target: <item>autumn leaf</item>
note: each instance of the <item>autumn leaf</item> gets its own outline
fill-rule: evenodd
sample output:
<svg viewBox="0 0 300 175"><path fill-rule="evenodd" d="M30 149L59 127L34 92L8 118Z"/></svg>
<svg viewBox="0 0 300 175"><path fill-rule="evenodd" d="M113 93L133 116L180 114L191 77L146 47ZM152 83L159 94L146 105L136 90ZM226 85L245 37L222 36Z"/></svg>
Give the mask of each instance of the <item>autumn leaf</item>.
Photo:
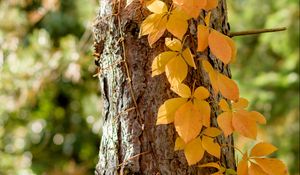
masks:
<svg viewBox="0 0 300 175"><path fill-rule="evenodd" d="M175 149L175 151L184 149L186 145L186 144L182 138L178 137L177 136L175 143L174 151Z"/></svg>
<svg viewBox="0 0 300 175"><path fill-rule="evenodd" d="M207 0L207 2L204 8L206 11L212 10L212 9L216 8L218 4L218 0Z"/></svg>
<svg viewBox="0 0 300 175"><path fill-rule="evenodd" d="M240 175L248 175L248 159L247 161L248 157L247 154L244 154L241 161L238 163L237 170L237 174Z"/></svg>
<svg viewBox="0 0 300 175"><path fill-rule="evenodd" d="M189 142L198 136L202 128L202 123L201 114L198 108L190 101L180 107L175 113L175 117L174 122L175 128L179 136L187 143Z"/></svg>
<svg viewBox="0 0 300 175"><path fill-rule="evenodd" d="M188 23L187 21L190 17L186 14L181 9L177 8L173 9L169 13L167 5L162 1L158 0L154 0L147 3L147 7L150 12L154 13L150 15L142 22L140 29L139 37L146 35L148 35L148 40L150 47L159 39L160 39L163 34L167 30L171 33L176 37L180 39L182 39L188 28Z"/></svg>
<svg viewBox="0 0 300 175"><path fill-rule="evenodd" d="M232 56L232 50L230 46L227 41L226 36L220 33L215 30L212 30L209 35L208 38L208 43L212 53L218 58L226 64L228 64L229 63Z"/></svg>
<svg viewBox="0 0 300 175"><path fill-rule="evenodd" d="M219 105L220 107L224 112L220 114L217 118L217 120L218 124L223 131L225 136L227 137L229 135L234 131L236 131L242 135L249 138L256 139L257 133L257 128L256 124L259 123L261 124L266 122L263 116L259 113L255 111L246 111L244 108L248 107L248 102L245 98L240 98L237 102L233 102L232 105L231 110L227 102L223 99L220 101Z"/></svg>
<svg viewBox="0 0 300 175"><path fill-rule="evenodd" d="M242 160L239 162L237 170L238 175L287 175L287 169L283 162L277 159L273 158L268 158L262 157L272 153L277 150L277 148L271 144L263 142L260 142L255 145L252 149L249 158L246 152L245 155L244 153ZM250 167L248 167L248 162L250 162Z"/></svg>
<svg viewBox="0 0 300 175"><path fill-rule="evenodd" d="M202 133L207 136L214 137L216 137L222 133L223 132L219 129L214 127L209 127L205 129Z"/></svg>
<svg viewBox="0 0 300 175"><path fill-rule="evenodd" d="M265 172L270 175L287 175L287 169L284 163L280 160L273 158L254 158L254 159L257 163L260 168Z"/></svg>
<svg viewBox="0 0 300 175"><path fill-rule="evenodd" d="M266 156L276 151L277 149L276 147L271 144L263 142L256 144L252 149L250 155L252 157L257 157Z"/></svg>
<svg viewBox="0 0 300 175"><path fill-rule="evenodd" d="M208 46L208 41L209 31L209 27L207 27L203 25L198 25L197 30L198 30L197 34L198 46L197 51L200 51L201 52L205 50Z"/></svg>
<svg viewBox="0 0 300 175"><path fill-rule="evenodd" d="M171 39L172 38L166 38L165 41L165 45L173 51L170 51L164 52L155 57L153 62L152 65L152 76L155 76L165 72L169 82L170 82L171 86L173 86L180 83L186 78L188 70L188 65L192 66L192 67L196 68L195 61L194 63L194 58L189 48L186 48L183 52L182 50L182 46L183 48L181 41L175 38Z"/></svg>
<svg viewBox="0 0 300 175"><path fill-rule="evenodd" d="M220 145L217 143L215 143L213 138L205 136L202 136L202 147L210 154L218 158L220 158L221 150Z"/></svg>
<svg viewBox="0 0 300 175"><path fill-rule="evenodd" d="M187 99L181 98L173 98L164 102L164 104L160 106L159 111L158 109L157 120L156 125L163 124L168 124L173 122L174 120L174 116L177 109L182 105L187 102Z"/></svg>
<svg viewBox="0 0 300 175"><path fill-rule="evenodd" d="M173 3L179 7L187 14L192 17L196 19L199 15L200 14L200 10L205 8L207 3L207 0L173 0Z"/></svg>
<svg viewBox="0 0 300 175"><path fill-rule="evenodd" d="M232 39L225 35L215 30L201 24L202 25L198 25L197 29L198 45L197 51L203 51L209 46L210 49L213 54L225 64L236 61L235 60L237 51L236 48L235 44Z"/></svg>
<svg viewBox="0 0 300 175"><path fill-rule="evenodd" d="M233 80L222 74L213 69L211 65L208 61L204 60L203 59L202 64L205 70L208 74L211 82L211 84L215 92L217 93L220 91L223 96L228 99L233 100L237 100L239 97L239 90L237 85Z"/></svg>
<svg viewBox="0 0 300 175"><path fill-rule="evenodd" d="M202 142L200 138L196 138L185 146L184 151L185 156L187 160L189 166L195 164L201 160L203 158L205 150L202 148Z"/></svg>
<svg viewBox="0 0 300 175"><path fill-rule="evenodd" d="M189 16L188 16L181 10L177 8L175 8L171 13L169 16L168 23L167 21L166 27L169 32L173 35L177 37L178 39L182 39L188 28L188 24L187 20L189 19Z"/></svg>

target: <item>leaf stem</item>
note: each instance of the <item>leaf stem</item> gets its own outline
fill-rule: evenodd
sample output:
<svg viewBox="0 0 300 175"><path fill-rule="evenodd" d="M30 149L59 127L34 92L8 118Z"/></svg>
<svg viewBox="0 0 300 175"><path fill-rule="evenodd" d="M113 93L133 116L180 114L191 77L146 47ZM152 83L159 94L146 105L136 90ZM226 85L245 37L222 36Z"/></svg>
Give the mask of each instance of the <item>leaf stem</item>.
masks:
<svg viewBox="0 0 300 175"><path fill-rule="evenodd" d="M227 35L230 37L240 36L251 35L261 34L263 33L276 32L283 31L287 29L286 27L281 27L279 28L262 29L257 29L249 30L245 31L233 32Z"/></svg>

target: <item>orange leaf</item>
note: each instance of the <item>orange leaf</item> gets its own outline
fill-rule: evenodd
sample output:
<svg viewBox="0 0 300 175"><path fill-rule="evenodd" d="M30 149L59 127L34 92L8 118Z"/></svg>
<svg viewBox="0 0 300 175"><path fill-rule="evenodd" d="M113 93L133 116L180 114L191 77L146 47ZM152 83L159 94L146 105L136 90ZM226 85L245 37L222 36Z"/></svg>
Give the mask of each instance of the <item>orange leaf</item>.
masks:
<svg viewBox="0 0 300 175"><path fill-rule="evenodd" d="M170 49L173 51L178 51L174 53L178 54L177 52L181 51L182 47L182 45L181 41L175 38L165 38L165 45Z"/></svg>
<svg viewBox="0 0 300 175"><path fill-rule="evenodd" d="M266 156L272 153L277 150L277 148L271 144L263 142L256 144L252 149L250 155L250 157L255 157Z"/></svg>
<svg viewBox="0 0 300 175"><path fill-rule="evenodd" d="M159 75L164 72L165 72L165 67L168 62L173 58L176 57L177 53L175 52L167 51L169 52L164 52L155 57L152 63L152 77L157 76L155 75Z"/></svg>
<svg viewBox="0 0 300 175"><path fill-rule="evenodd" d="M217 30L212 30L208 37L208 43L211 50L213 54L225 64L228 64L230 61L232 57L232 51L231 47L228 43L226 36L221 33L216 31Z"/></svg>
<svg viewBox="0 0 300 175"><path fill-rule="evenodd" d="M239 98L239 100L235 103L232 104L232 108L235 109L243 109L247 107L249 102L248 101L247 99L243 98Z"/></svg>
<svg viewBox="0 0 300 175"><path fill-rule="evenodd" d="M164 13L168 11L167 5L162 1L158 0L154 0L156 1L152 1L147 4L147 6L148 10L154 13L159 14Z"/></svg>
<svg viewBox="0 0 300 175"><path fill-rule="evenodd" d="M175 151L184 149L186 145L182 138L178 137L177 136L175 143L174 151L175 149Z"/></svg>
<svg viewBox="0 0 300 175"><path fill-rule="evenodd" d="M225 99L221 99L219 103L219 105L222 111L228 112L231 111L231 110L226 100Z"/></svg>
<svg viewBox="0 0 300 175"><path fill-rule="evenodd" d="M251 118L251 113L245 110L238 110L240 111L233 112L232 123L233 128L242 135L249 138L256 139L257 134L257 130L256 121Z"/></svg>
<svg viewBox="0 0 300 175"><path fill-rule="evenodd" d="M201 114L199 110L193 103L189 101L180 107L175 113L175 118L174 122L176 131L177 131L179 136L187 143L189 142L198 136L201 130L202 126Z"/></svg>
<svg viewBox="0 0 300 175"><path fill-rule="evenodd" d="M195 90L193 95L196 99L201 100L207 99L208 98L210 94L209 92L205 87L201 86L199 87Z"/></svg>
<svg viewBox="0 0 300 175"><path fill-rule="evenodd" d="M153 30L148 36L148 41L151 48L152 46L164 33L166 29L167 17L165 16L162 15L164 14L158 14L161 15L161 19L157 22L154 25Z"/></svg>
<svg viewBox="0 0 300 175"><path fill-rule="evenodd" d="M198 31L197 30L198 46L197 51L200 51L201 52L205 50L208 46L208 40L209 32L209 28L203 25L198 25L197 29Z"/></svg>
<svg viewBox="0 0 300 175"><path fill-rule="evenodd" d="M203 134L211 137L215 137L221 134L223 132L219 129L214 127L208 127L210 128L206 128L203 132Z"/></svg>
<svg viewBox="0 0 300 175"><path fill-rule="evenodd" d="M163 15L157 14L152 14L148 16L142 23L140 29L139 37L150 34L151 33L152 33L157 22L157 21L161 20L162 16Z"/></svg>
<svg viewBox="0 0 300 175"><path fill-rule="evenodd" d="M207 127L210 127L210 117L211 109L209 103L203 100L200 100L194 99L194 104L200 112L200 114L201 120L203 125Z"/></svg>
<svg viewBox="0 0 300 175"><path fill-rule="evenodd" d="M209 11L205 17L204 21L205 21L206 26L209 26L210 24L211 12L210 13ZM208 36L207 35L207 37L208 37Z"/></svg>
<svg viewBox="0 0 300 175"><path fill-rule="evenodd" d="M205 150L210 154L218 158L220 158L221 149L219 144L214 142L214 139L210 137L204 136L202 136L202 145Z"/></svg>
<svg viewBox="0 0 300 175"><path fill-rule="evenodd" d="M251 111L251 115L254 119L254 121L255 119L257 123L262 124L266 124L266 120L264 116L260 113L256 111Z"/></svg>
<svg viewBox="0 0 300 175"><path fill-rule="evenodd" d="M259 166L251 162L249 169L249 175L269 175L267 173L262 170Z"/></svg>
<svg viewBox="0 0 300 175"><path fill-rule="evenodd" d="M232 113L230 112L224 112L219 115L218 114L217 121L219 126L222 130L224 133L225 137L226 137L231 134L234 130L232 124Z"/></svg>
<svg viewBox="0 0 300 175"><path fill-rule="evenodd" d="M209 73L214 72L214 70L210 63L206 60L202 60L202 65L206 72Z"/></svg>
<svg viewBox="0 0 300 175"><path fill-rule="evenodd" d="M248 175L248 167L247 154L244 154L242 160L238 163L237 172L238 175Z"/></svg>
<svg viewBox="0 0 300 175"><path fill-rule="evenodd" d="M195 69L196 69L196 66L194 61L194 57L191 52L189 48L187 48L182 52L182 56L189 65Z"/></svg>
<svg viewBox="0 0 300 175"><path fill-rule="evenodd" d="M181 83L182 84L177 84L171 87L171 90L175 92L177 94L183 98L187 98L191 97L191 92L190 88L186 85Z"/></svg>
<svg viewBox="0 0 300 175"><path fill-rule="evenodd" d="M184 153L188 163L188 165L192 165L195 164L200 161L203 157L205 151L204 150L202 147L202 142L200 138L198 136L197 138L193 140L185 146L184 151Z"/></svg>
<svg viewBox="0 0 300 175"><path fill-rule="evenodd" d="M204 8L206 6L207 0L173 0L173 3L180 7L181 8L185 11L185 13L194 18L197 18L199 16L200 12L200 10Z"/></svg>
<svg viewBox="0 0 300 175"><path fill-rule="evenodd" d="M181 40L186 32L188 28L188 21L187 23L188 18L186 14L185 14L180 10L177 7L176 9L172 11L168 21L166 25L168 31L179 39Z"/></svg>
<svg viewBox="0 0 300 175"><path fill-rule="evenodd" d="M187 99L181 98L173 98L164 102L164 104L160 106L159 111L158 109L157 120L157 125L162 124L168 124L173 122L174 120L175 113L178 108L185 103L186 103Z"/></svg>
<svg viewBox="0 0 300 175"><path fill-rule="evenodd" d="M180 83L186 78L188 71L188 67L184 60L179 55L168 62L165 68L166 74L167 77L172 87L173 86L177 84Z"/></svg>
<svg viewBox="0 0 300 175"><path fill-rule="evenodd" d="M224 75L220 73L218 73L218 79L217 84L218 82L218 87L224 97L231 100L237 100L239 97L239 90L237 84L231 79Z"/></svg>
<svg viewBox="0 0 300 175"><path fill-rule="evenodd" d="M207 0L207 3L205 7L203 8L207 11L211 10L215 8L216 8L218 4L218 0Z"/></svg>
<svg viewBox="0 0 300 175"><path fill-rule="evenodd" d="M271 175L286 175L288 174L287 169L283 162L277 159L271 158L256 158L254 159L263 171L266 172Z"/></svg>
<svg viewBox="0 0 300 175"><path fill-rule="evenodd" d="M226 39L231 49L231 52L232 54L230 63L234 63L236 61L237 49L235 43L232 38L226 37Z"/></svg>

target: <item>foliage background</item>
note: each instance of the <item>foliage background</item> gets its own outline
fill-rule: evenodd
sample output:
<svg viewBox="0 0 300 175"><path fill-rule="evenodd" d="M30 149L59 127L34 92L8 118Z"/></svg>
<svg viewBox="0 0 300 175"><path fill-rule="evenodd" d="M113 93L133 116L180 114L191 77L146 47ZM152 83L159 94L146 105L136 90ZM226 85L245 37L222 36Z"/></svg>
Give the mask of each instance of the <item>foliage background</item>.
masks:
<svg viewBox="0 0 300 175"><path fill-rule="evenodd" d="M93 174L93 169L97 161L99 143L101 134L101 105L97 79L92 76L96 68L93 62L92 51L91 47L93 42L91 28L99 3L95 0L1 0L0 5L0 170L0 175L21 174L48 174L52 175L69 174ZM259 139L271 142L280 148L274 156L278 157L287 163L291 174L299 175L299 6L299 2L295 0L267 0L263 1L255 0L236 0L228 2L229 21L232 31L246 30L256 28L268 28L285 26L289 29L284 32L234 38L238 46L238 62L231 66L234 78L238 81L243 96L248 98L251 102L251 108L260 111L267 117L268 125L261 128ZM237 145L241 148L249 148L254 144L243 138L237 138Z"/></svg>

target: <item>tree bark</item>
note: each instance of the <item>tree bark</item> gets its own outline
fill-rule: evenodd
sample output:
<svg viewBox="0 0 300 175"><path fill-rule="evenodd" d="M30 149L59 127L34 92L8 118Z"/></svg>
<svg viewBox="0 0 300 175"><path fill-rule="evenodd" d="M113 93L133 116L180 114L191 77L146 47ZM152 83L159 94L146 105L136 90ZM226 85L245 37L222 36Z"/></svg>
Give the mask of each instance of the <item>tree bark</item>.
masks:
<svg viewBox="0 0 300 175"><path fill-rule="evenodd" d="M201 169L195 166L188 166L182 151L174 151L174 145L176 134L173 124L156 126L156 117L159 106L166 100L176 96L170 89L169 84L164 74L153 78L151 76L151 68L152 60L161 52L166 50L163 38L155 44L153 48L149 47L146 37L138 38L139 28L141 23L149 13L140 5L139 0L137 0L125 8L125 2L123 1L119 4L113 0L100 0L100 8L94 28L95 44L97 60L96 61L100 68L99 76L103 102L103 112L102 116L104 121L98 162L95 173L99 175L130 174L159 174L166 175L207 174L211 173L211 169ZM226 34L229 30L227 21L226 0L219 0L219 4L217 9L213 10L211 19L212 27ZM186 84L192 85L195 79L197 86L202 85L206 87L213 93L208 76L201 67L199 61L197 61L199 69L195 70L190 69ZM206 57L214 67L226 75L230 76L229 68L219 61L207 51L203 53L196 53L196 47L194 46L191 51L198 57L195 58ZM230 147L222 147L222 153L221 160L226 167L235 169L234 150ZM188 42L191 46L195 42L197 23L203 23L202 19L190 21ZM209 98L212 109L212 126L217 126L216 117L218 109L217 103L221 95L217 95ZM217 141L222 144L228 144L233 145L232 136L226 139L221 135ZM206 154L201 162L209 162L216 159ZM200 12L203 17L205 12ZM165 2L172 2L169 0L165 0Z"/></svg>

